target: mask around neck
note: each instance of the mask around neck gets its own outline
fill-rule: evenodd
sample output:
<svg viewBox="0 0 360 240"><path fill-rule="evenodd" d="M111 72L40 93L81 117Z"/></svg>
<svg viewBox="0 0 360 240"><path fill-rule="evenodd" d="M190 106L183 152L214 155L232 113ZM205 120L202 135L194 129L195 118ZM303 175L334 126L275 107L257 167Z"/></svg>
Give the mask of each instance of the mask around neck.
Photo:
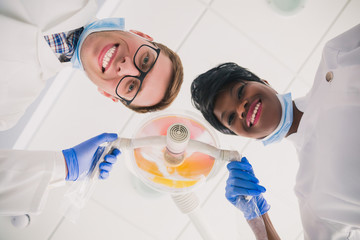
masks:
<svg viewBox="0 0 360 240"><path fill-rule="evenodd" d="M291 93L287 93L285 94L278 94L276 95L278 98L280 102L282 110L282 116L279 124L275 130L269 135L263 139L261 140L264 146L269 145L267 144L278 142L282 140L285 137L289 130L292 124L293 120L293 107Z"/></svg>

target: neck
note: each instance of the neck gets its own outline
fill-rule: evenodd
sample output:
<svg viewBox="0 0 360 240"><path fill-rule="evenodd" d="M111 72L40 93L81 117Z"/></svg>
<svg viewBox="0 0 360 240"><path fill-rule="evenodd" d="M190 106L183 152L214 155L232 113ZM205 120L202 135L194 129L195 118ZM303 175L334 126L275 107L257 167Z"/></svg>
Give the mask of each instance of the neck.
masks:
<svg viewBox="0 0 360 240"><path fill-rule="evenodd" d="M301 120L303 114L296 106L294 102L295 101L292 101L293 107L293 122L286 136L287 137L292 134L297 132L298 127Z"/></svg>

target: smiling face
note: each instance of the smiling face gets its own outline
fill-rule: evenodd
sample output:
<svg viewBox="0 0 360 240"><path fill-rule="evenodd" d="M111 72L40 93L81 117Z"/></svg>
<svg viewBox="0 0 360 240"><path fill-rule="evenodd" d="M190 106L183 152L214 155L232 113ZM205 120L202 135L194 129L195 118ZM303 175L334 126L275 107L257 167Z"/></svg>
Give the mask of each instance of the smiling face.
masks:
<svg viewBox="0 0 360 240"><path fill-rule="evenodd" d="M134 58L135 54L141 46L145 44L157 50L155 45L151 43L152 39L148 36L138 32L134 34L129 32L121 31L105 31L90 34L84 41L80 51L81 61L87 75L98 87L103 94L114 99L118 98L116 90L120 80L127 76L140 76L141 73L134 63ZM141 88L131 105L136 106L152 106L160 102L164 96L169 85L172 74L172 63L170 59L160 51L160 53L154 65L144 78ZM127 88L119 88L118 94L122 96L131 95L131 91L134 91L135 83L127 82ZM141 48L140 53L143 53L144 48Z"/></svg>
<svg viewBox="0 0 360 240"><path fill-rule="evenodd" d="M267 136L275 130L281 119L282 110L281 109L281 105L276 95L278 93L269 86L258 82L245 80L243 81L229 84L219 93L215 100L214 109L214 114L219 121L226 127L238 135L251 138L261 139Z"/></svg>

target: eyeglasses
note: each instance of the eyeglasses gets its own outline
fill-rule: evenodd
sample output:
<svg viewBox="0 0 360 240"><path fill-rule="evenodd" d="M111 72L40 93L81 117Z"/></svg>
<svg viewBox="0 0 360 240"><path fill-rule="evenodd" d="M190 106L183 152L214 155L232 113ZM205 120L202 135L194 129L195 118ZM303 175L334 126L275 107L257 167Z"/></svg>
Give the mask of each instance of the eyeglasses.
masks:
<svg viewBox="0 0 360 240"><path fill-rule="evenodd" d="M138 76L125 75L119 82L116 88L116 93L119 98L128 105L133 101L139 92L141 88L143 81L146 76L151 70L155 64L158 58L160 53L160 49L158 47L157 49L149 45L143 44L138 49L134 55L133 62L135 66L140 73L140 75Z"/></svg>

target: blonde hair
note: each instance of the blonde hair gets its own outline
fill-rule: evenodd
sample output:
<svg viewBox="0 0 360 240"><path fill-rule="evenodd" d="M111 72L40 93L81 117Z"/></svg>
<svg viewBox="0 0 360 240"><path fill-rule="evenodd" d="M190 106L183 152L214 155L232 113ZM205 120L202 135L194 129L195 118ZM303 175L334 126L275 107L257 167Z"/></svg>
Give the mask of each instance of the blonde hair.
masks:
<svg viewBox="0 0 360 240"><path fill-rule="evenodd" d="M166 56L168 56L172 63L172 76L171 81L162 100L158 103L152 106L136 106L128 105L124 104L125 106L134 111L140 113L144 113L157 111L162 110L166 108L174 101L180 90L183 80L183 68L181 60L177 53L176 53L166 46L160 43L154 42L161 50Z"/></svg>

